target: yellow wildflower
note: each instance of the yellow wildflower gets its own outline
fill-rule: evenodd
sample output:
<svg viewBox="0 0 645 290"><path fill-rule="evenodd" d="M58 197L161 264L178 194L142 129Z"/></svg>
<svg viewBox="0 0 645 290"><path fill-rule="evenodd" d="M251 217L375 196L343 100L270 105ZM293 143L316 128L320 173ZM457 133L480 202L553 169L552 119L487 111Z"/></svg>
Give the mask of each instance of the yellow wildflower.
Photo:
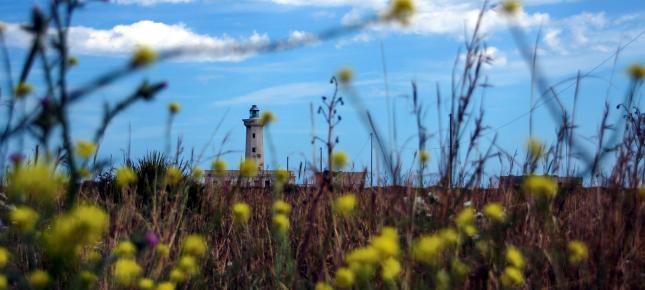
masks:
<svg viewBox="0 0 645 290"><path fill-rule="evenodd" d="M226 169L227 167L225 161L220 158L216 158L212 163L212 167L216 172L218 175L222 175Z"/></svg>
<svg viewBox="0 0 645 290"><path fill-rule="evenodd" d="M83 158L87 158L91 156L96 150L97 146L94 142L81 140L77 142L76 151L79 156Z"/></svg>
<svg viewBox="0 0 645 290"><path fill-rule="evenodd" d="M569 242L567 246L568 252L568 258L570 263L573 264L578 264L583 261L587 259L589 255L587 245L583 242L578 240L574 240Z"/></svg>
<svg viewBox="0 0 645 290"><path fill-rule="evenodd" d="M440 230L438 233L439 236L445 244L447 246L457 244L459 241L459 236L457 232L452 228L447 228Z"/></svg>
<svg viewBox="0 0 645 290"><path fill-rule="evenodd" d="M95 243L100 241L108 226L108 215L101 208L90 205L80 205L75 208L69 213L56 217L53 222L51 228L45 235L45 243L51 255L62 257L76 256L78 247Z"/></svg>
<svg viewBox="0 0 645 290"><path fill-rule="evenodd" d="M132 258L136 255L137 250L135 246L132 242L128 241L122 241L117 244L117 245L113 250L113 254L120 258Z"/></svg>
<svg viewBox="0 0 645 290"><path fill-rule="evenodd" d="M241 225L243 225L247 223L250 218L251 214L251 207L246 203L240 202L233 204L232 210L233 216L233 220L236 224Z"/></svg>
<svg viewBox="0 0 645 290"><path fill-rule="evenodd" d="M0 275L0 290L3 290L8 289L8 281L5 275L1 274Z"/></svg>
<svg viewBox="0 0 645 290"><path fill-rule="evenodd" d="M51 280L50 276L46 271L40 270L36 270L32 272L31 273L28 278L30 286L34 289L44 289L50 284Z"/></svg>
<svg viewBox="0 0 645 290"><path fill-rule="evenodd" d="M522 186L524 191L530 192L540 198L546 198L550 199L555 197L557 193L557 184L552 178L545 176L537 176L533 175L535 176L530 176L525 179Z"/></svg>
<svg viewBox="0 0 645 290"><path fill-rule="evenodd" d="M449 274L446 270L442 269L435 274L436 288L438 290L446 290L450 289L450 276Z"/></svg>
<svg viewBox="0 0 645 290"><path fill-rule="evenodd" d="M98 279L98 277L93 273L89 271L82 271L80 274L80 278L81 282L85 285L91 285L95 283Z"/></svg>
<svg viewBox="0 0 645 290"><path fill-rule="evenodd" d="M255 160L253 159L246 159L242 161L241 162L239 168L240 175L243 177L253 177L257 175L258 170L258 166Z"/></svg>
<svg viewBox="0 0 645 290"><path fill-rule="evenodd" d="M195 234L187 236L184 240L183 247L183 253L197 257L201 257L205 255L207 250L207 246L206 242L202 236Z"/></svg>
<svg viewBox="0 0 645 290"><path fill-rule="evenodd" d="M393 235L391 231L389 231L374 238L371 243L374 248L379 252L380 256L384 259L386 258L398 256L400 247L399 246L398 234L397 234L395 229ZM388 228L392 230L394 228Z"/></svg>
<svg viewBox="0 0 645 290"><path fill-rule="evenodd" d="M133 284L142 273L142 268L134 260L125 258L120 258L115 262L113 275L114 275L115 280L118 284L128 286Z"/></svg>
<svg viewBox="0 0 645 290"><path fill-rule="evenodd" d="M466 276L470 270L467 265L462 262L458 259L454 258L451 262L451 268L454 274L455 273L458 277L462 278Z"/></svg>
<svg viewBox="0 0 645 290"><path fill-rule="evenodd" d="M23 201L31 199L44 204L50 204L59 199L63 192L66 176L55 172L53 164L49 164L45 162L39 162L35 164L16 167L13 171L8 174L8 182L6 190L10 198L20 201Z"/></svg>
<svg viewBox="0 0 645 290"><path fill-rule="evenodd" d="M125 187L133 184L136 183L137 179L138 179L136 174L134 170L128 166L124 166L117 169L116 174L116 180L117 184L121 187Z"/></svg>
<svg viewBox="0 0 645 290"><path fill-rule="evenodd" d="M165 180L167 184L172 185L176 185L181 181L183 177L183 173L182 172L179 168L174 166L171 166L166 169Z"/></svg>
<svg viewBox="0 0 645 290"><path fill-rule="evenodd" d="M353 212L355 208L357 203L357 199L355 195L352 193L348 193L346 194L341 196L335 199L334 206L333 208L335 212L343 216L347 216Z"/></svg>
<svg viewBox="0 0 645 290"><path fill-rule="evenodd" d="M504 209L504 207L499 203L495 202L485 205L483 211L486 216L487 217L492 220L498 222L503 223L506 219L506 215Z"/></svg>
<svg viewBox="0 0 645 290"><path fill-rule="evenodd" d="M147 46L139 46L135 51L134 53L131 61L132 65L137 66L144 66L149 65L155 62L157 58L157 53L151 47Z"/></svg>
<svg viewBox="0 0 645 290"><path fill-rule="evenodd" d="M178 283L182 282L186 280L186 275L182 270L175 268L173 269L172 269L169 275L170 281L177 283Z"/></svg>
<svg viewBox="0 0 645 290"><path fill-rule="evenodd" d="M387 259L382 263L381 275L382 279L386 281L390 281L393 280L398 277L401 271L401 266L400 262L396 259L392 257L391 257Z"/></svg>
<svg viewBox="0 0 645 290"><path fill-rule="evenodd" d="M525 261L523 256L520 250L514 246L511 246L507 247L505 256L507 260L510 264L516 268L521 269L525 266Z"/></svg>
<svg viewBox="0 0 645 290"><path fill-rule="evenodd" d="M179 112L181 108L181 105L179 103L175 102L172 102L168 104L168 109L171 114L175 114Z"/></svg>
<svg viewBox="0 0 645 290"><path fill-rule="evenodd" d="M284 233L285 233L289 230L290 224L289 218L284 214L277 214L273 216L273 224L279 232Z"/></svg>
<svg viewBox="0 0 645 290"><path fill-rule="evenodd" d="M168 245L161 243L160 243L155 246L155 251L158 255L162 257L166 257L169 256L170 252L170 249Z"/></svg>
<svg viewBox="0 0 645 290"><path fill-rule="evenodd" d="M341 170L347 166L348 162L348 158L347 154L342 151L334 151L332 155L332 166L334 170Z"/></svg>
<svg viewBox="0 0 645 290"><path fill-rule="evenodd" d="M9 219L14 226L18 229L23 232L31 232L34 228L38 220L39 215L36 211L29 207L25 206L19 206L10 211Z"/></svg>
<svg viewBox="0 0 645 290"><path fill-rule="evenodd" d="M151 279L147 278L143 278L139 280L138 285L139 289L142 290L152 290L154 287L154 281Z"/></svg>
<svg viewBox="0 0 645 290"><path fill-rule="evenodd" d="M270 111L264 111L261 115L260 120L259 122L261 126L267 126L276 121L276 118L274 114Z"/></svg>
<svg viewBox="0 0 645 290"><path fill-rule="evenodd" d="M325 282L317 282L315 286L315 290L333 290L333 287L327 283Z"/></svg>
<svg viewBox="0 0 645 290"><path fill-rule="evenodd" d="M530 158L530 160L535 161L542 157L544 153L544 146L540 141L540 140L534 137L529 137L526 144L528 153Z"/></svg>
<svg viewBox="0 0 645 290"><path fill-rule="evenodd" d="M189 276L194 276L198 274L199 272L199 266L195 257L189 255L185 255L180 258L180 259L178 264L180 269Z"/></svg>
<svg viewBox="0 0 645 290"><path fill-rule="evenodd" d="M430 155L428 151L426 150L421 150L419 154L419 159L421 164L424 165L428 163L430 159Z"/></svg>
<svg viewBox="0 0 645 290"><path fill-rule="evenodd" d="M348 67L343 67L337 74L337 76L341 84L348 84L352 81L353 77L353 71L352 69Z"/></svg>
<svg viewBox="0 0 645 290"><path fill-rule="evenodd" d="M20 98L25 96L29 94L33 91L33 86L29 84L24 82L20 82L16 87L14 92L16 97Z"/></svg>
<svg viewBox="0 0 645 290"><path fill-rule="evenodd" d="M427 264L434 265L438 263L442 256L444 247L445 246L442 239L437 235L424 235L417 239L412 248L412 255L416 260Z"/></svg>
<svg viewBox="0 0 645 290"><path fill-rule="evenodd" d="M522 8L520 1L516 0L506 0L506 1L502 3L502 10L506 13L510 15L513 15L519 12Z"/></svg>
<svg viewBox="0 0 645 290"><path fill-rule="evenodd" d="M521 271L518 269L514 267L506 267L503 273L501 278L502 284L508 287L514 286L518 286L524 284L524 277Z"/></svg>
<svg viewBox="0 0 645 290"><path fill-rule="evenodd" d="M197 180L200 179L204 176L204 172L200 167L196 166L192 168L191 173L192 178L197 179Z"/></svg>
<svg viewBox="0 0 645 290"><path fill-rule="evenodd" d="M7 249L3 247L0 247L0 269L4 268L7 264L9 260L10 256L10 255Z"/></svg>
<svg viewBox="0 0 645 290"><path fill-rule="evenodd" d="M627 71L631 78L636 81L642 80L645 76L645 65L636 63L630 66Z"/></svg>
<svg viewBox="0 0 645 290"><path fill-rule="evenodd" d="M385 18L389 20L395 20L400 22L403 24L408 24L410 19L415 12L416 8L414 2L411 0L392 0L389 10L385 15Z"/></svg>
<svg viewBox="0 0 645 290"><path fill-rule="evenodd" d="M90 171L87 167L83 167L79 169L79 176L83 178L87 178L91 176L91 172Z"/></svg>
<svg viewBox="0 0 645 290"><path fill-rule="evenodd" d="M290 174L290 172L284 169L279 169L275 171L275 179L277 183L282 184L289 182Z"/></svg>
<svg viewBox="0 0 645 290"><path fill-rule="evenodd" d="M291 213L292 208L290 204L282 200L276 200L273 204L273 212L277 214L283 214L287 215Z"/></svg>
<svg viewBox="0 0 645 290"><path fill-rule="evenodd" d="M352 287L355 281L355 276L353 272L349 269L344 267L342 267L336 270L334 281L336 286L343 289L350 288Z"/></svg>
<svg viewBox="0 0 645 290"><path fill-rule="evenodd" d="M455 220L456 223L459 227L463 227L469 224L472 224L474 220L475 215L475 211L470 207L467 207L462 210L457 216Z"/></svg>
<svg viewBox="0 0 645 290"><path fill-rule="evenodd" d="M175 290L175 284L174 284L170 282L162 282L157 285L156 290Z"/></svg>

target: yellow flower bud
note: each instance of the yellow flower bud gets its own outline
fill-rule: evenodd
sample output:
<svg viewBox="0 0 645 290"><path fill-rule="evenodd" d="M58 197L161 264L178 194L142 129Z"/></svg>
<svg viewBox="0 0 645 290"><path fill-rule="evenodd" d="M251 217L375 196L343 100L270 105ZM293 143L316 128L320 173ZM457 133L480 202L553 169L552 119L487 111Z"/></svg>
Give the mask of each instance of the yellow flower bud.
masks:
<svg viewBox="0 0 645 290"><path fill-rule="evenodd" d="M97 147L95 143L88 141L87 141L82 140L77 142L76 151L79 156L83 158L87 158L91 156L96 150Z"/></svg>
<svg viewBox="0 0 645 290"><path fill-rule="evenodd" d="M339 197L335 200L333 208L336 213L341 215L342 216L346 216L350 214L354 211L355 208L357 203L357 199L355 195L353 193L349 193Z"/></svg>
<svg viewBox="0 0 645 290"><path fill-rule="evenodd" d="M247 203L239 202L234 204L233 204L232 208L233 220L236 224L241 225L245 225L248 221L250 219L251 213L251 208Z"/></svg>
<svg viewBox="0 0 645 290"><path fill-rule="evenodd" d="M179 112L181 109L181 105L179 103L175 102L171 102L168 106L168 109L171 114L175 114Z"/></svg>
<svg viewBox="0 0 645 290"><path fill-rule="evenodd" d="M139 46L135 51L134 53L131 61L132 65L137 66L144 66L149 65L155 62L157 58L157 53L151 47L145 46Z"/></svg>
<svg viewBox="0 0 645 290"><path fill-rule="evenodd" d="M33 231L34 228L38 220L39 215L36 211L29 207L25 206L19 206L15 208L10 212L9 218L13 226L14 226L21 231L26 233Z"/></svg>

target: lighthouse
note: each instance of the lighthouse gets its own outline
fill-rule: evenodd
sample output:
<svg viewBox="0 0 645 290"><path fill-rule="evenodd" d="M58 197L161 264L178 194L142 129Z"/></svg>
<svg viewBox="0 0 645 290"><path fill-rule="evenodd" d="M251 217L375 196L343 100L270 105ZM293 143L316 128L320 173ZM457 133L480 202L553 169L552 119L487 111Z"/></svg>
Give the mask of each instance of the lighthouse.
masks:
<svg viewBox="0 0 645 290"><path fill-rule="evenodd" d="M263 135L263 126L260 121L259 112L260 111L256 105L252 105L250 109L250 115L248 119L243 119L243 122L246 128L246 136L245 159L254 159L259 169L261 172L264 168L264 158Z"/></svg>

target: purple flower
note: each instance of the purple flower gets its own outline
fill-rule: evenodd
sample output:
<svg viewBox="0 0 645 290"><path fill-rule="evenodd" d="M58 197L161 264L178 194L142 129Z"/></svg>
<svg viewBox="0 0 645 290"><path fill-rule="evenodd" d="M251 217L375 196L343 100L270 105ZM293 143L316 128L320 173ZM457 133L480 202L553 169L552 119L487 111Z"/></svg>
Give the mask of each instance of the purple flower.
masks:
<svg viewBox="0 0 645 290"><path fill-rule="evenodd" d="M148 231L146 235L146 243L151 247L155 247L159 242L159 238L156 233L152 231Z"/></svg>

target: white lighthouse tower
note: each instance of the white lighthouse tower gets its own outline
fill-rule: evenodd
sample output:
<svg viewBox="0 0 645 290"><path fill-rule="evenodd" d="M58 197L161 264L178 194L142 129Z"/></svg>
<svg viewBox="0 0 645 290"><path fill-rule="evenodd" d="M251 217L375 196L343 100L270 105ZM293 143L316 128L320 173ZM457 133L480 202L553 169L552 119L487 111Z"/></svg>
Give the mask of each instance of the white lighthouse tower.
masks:
<svg viewBox="0 0 645 290"><path fill-rule="evenodd" d="M247 119L243 119L244 124L246 128L246 138L245 159L254 159L256 162L260 171L264 169L263 125L261 124L259 116L259 110L256 105L253 105L250 110L250 117Z"/></svg>

